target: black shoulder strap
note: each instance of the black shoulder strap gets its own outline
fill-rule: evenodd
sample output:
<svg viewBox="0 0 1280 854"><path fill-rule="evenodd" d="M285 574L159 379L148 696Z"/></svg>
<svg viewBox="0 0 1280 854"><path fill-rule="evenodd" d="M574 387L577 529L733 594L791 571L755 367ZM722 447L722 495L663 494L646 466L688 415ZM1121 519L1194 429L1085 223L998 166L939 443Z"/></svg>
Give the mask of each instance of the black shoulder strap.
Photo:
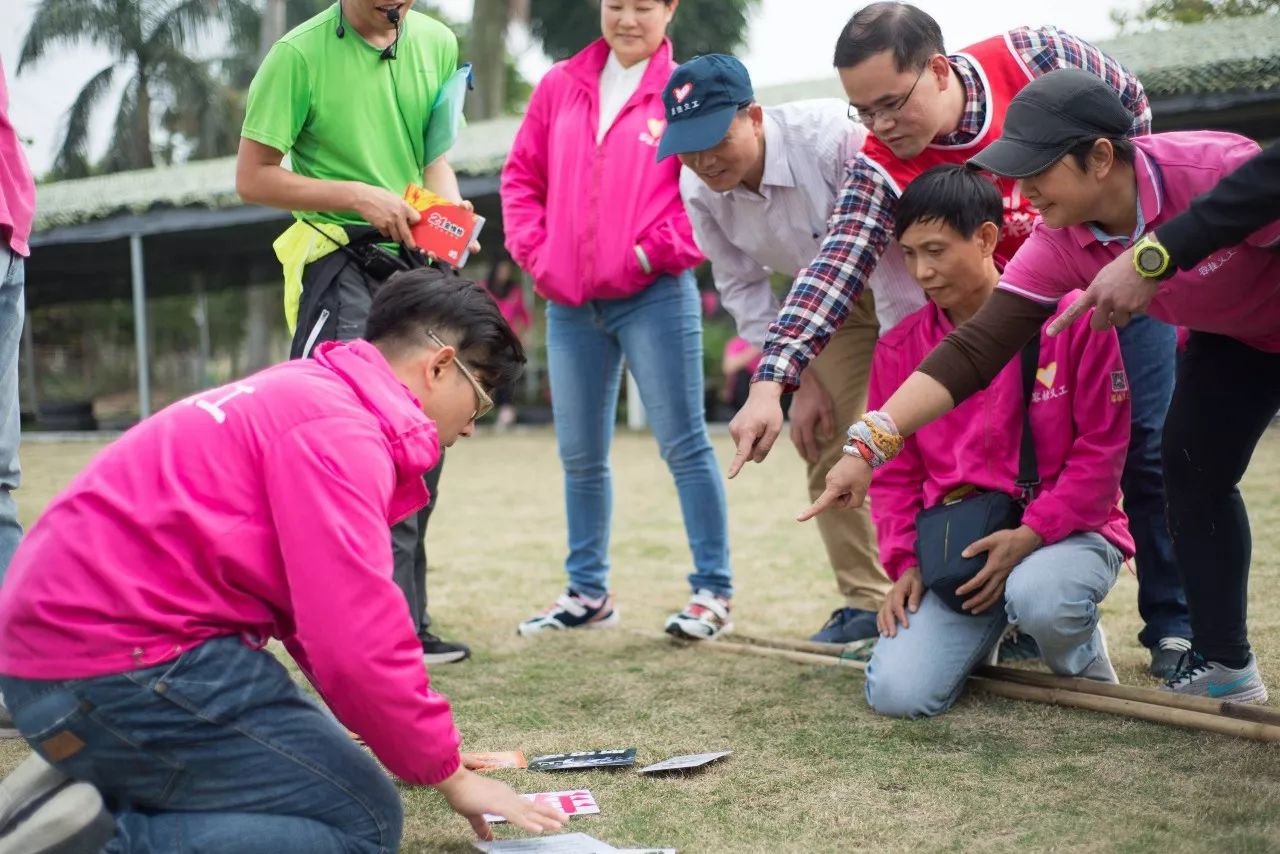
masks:
<svg viewBox="0 0 1280 854"><path fill-rule="evenodd" d="M1022 436L1020 444L1019 469L1016 483L1022 490L1024 500L1030 501L1035 486L1039 485L1040 481L1029 412L1038 365L1040 344L1040 331L1022 348L1021 355L1023 402Z"/></svg>

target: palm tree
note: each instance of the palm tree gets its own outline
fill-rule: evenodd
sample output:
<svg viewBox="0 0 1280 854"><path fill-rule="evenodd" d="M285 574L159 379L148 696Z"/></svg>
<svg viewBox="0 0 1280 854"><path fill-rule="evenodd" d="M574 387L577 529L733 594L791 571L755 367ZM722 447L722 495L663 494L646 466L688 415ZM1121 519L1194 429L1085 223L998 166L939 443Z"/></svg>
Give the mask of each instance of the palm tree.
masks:
<svg viewBox="0 0 1280 854"><path fill-rule="evenodd" d="M91 117L119 77L128 75L116 112L114 133L101 167L107 171L154 166L157 152L167 161L174 157L176 143L171 137L163 147L153 145L153 129L158 121L171 133L190 137L196 149L225 147L218 133L230 93L210 63L190 56L198 38L215 31L226 17L253 8L249 0L48 0L37 5L19 57L18 74L35 65L57 46L89 44L104 48L113 56L110 63L90 77L68 110L65 133L54 161L54 173L60 177L79 177L89 173L88 145Z"/></svg>

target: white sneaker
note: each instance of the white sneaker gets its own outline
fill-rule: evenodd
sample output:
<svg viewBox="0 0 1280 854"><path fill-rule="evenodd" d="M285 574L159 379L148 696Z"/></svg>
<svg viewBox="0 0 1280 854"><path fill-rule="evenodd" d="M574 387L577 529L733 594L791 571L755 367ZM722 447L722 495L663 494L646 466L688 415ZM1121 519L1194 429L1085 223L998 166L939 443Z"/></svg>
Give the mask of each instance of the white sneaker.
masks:
<svg viewBox="0 0 1280 854"><path fill-rule="evenodd" d="M1265 703L1268 698L1267 690L1260 676L1255 655L1251 654L1244 668L1231 668L1221 663L1208 661L1192 649L1186 653L1177 671L1166 683L1163 689L1171 692L1206 697L1213 699L1241 703Z"/></svg>
<svg viewBox="0 0 1280 854"><path fill-rule="evenodd" d="M698 590L691 597L685 608L680 612L669 617L665 626L665 632L681 640L710 640L732 630L732 623L730 619L730 600L706 590Z"/></svg>
<svg viewBox="0 0 1280 854"><path fill-rule="evenodd" d="M597 629L613 627L620 621L612 592L599 599L590 599L570 588L542 613L520 623L516 629L520 636L529 637L545 631L557 631L575 629Z"/></svg>

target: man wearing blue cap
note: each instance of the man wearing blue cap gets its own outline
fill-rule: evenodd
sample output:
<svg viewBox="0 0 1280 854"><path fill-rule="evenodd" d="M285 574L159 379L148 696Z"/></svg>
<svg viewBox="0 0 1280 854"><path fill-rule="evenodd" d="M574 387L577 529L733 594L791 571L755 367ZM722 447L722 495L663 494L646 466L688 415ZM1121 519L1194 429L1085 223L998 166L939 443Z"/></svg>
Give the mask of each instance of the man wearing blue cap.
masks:
<svg viewBox="0 0 1280 854"><path fill-rule="evenodd" d="M680 187L699 246L711 262L716 285L743 338L760 348L779 307L768 282L771 271L792 277L816 256L843 177L845 162L860 151L867 131L847 118L847 105L835 99L804 101L766 109L756 102L748 72L735 57L709 54L677 67L663 92L668 124L659 146L659 159L676 153L684 164ZM857 417L864 409L871 356L878 334L923 305L923 295L895 250L889 253L869 280L874 299L861 300L801 381L790 410L792 441L807 463L810 497L823 493L825 472L840 459L843 433L836 427ZM877 637L875 616L890 583L879 563L873 528L865 510L819 516L818 525L844 602L812 640L844 644Z"/></svg>

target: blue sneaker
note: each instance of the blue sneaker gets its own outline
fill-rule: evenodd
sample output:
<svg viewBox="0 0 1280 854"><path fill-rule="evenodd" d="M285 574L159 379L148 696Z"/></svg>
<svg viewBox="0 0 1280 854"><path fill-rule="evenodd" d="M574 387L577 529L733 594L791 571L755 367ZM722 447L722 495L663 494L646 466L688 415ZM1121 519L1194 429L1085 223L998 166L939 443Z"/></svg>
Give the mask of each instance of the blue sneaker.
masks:
<svg viewBox="0 0 1280 854"><path fill-rule="evenodd" d="M878 638L879 632L876 623L877 612L848 607L844 607L834 610L823 628L809 638L812 642L844 645L867 639Z"/></svg>
<svg viewBox="0 0 1280 854"><path fill-rule="evenodd" d="M1268 697L1265 685L1261 679L1255 656L1251 653L1246 665L1241 668L1231 668L1221 663L1208 661L1193 649L1184 654L1175 674L1169 678L1163 689L1171 692L1206 697L1217 700L1241 703L1265 703Z"/></svg>

